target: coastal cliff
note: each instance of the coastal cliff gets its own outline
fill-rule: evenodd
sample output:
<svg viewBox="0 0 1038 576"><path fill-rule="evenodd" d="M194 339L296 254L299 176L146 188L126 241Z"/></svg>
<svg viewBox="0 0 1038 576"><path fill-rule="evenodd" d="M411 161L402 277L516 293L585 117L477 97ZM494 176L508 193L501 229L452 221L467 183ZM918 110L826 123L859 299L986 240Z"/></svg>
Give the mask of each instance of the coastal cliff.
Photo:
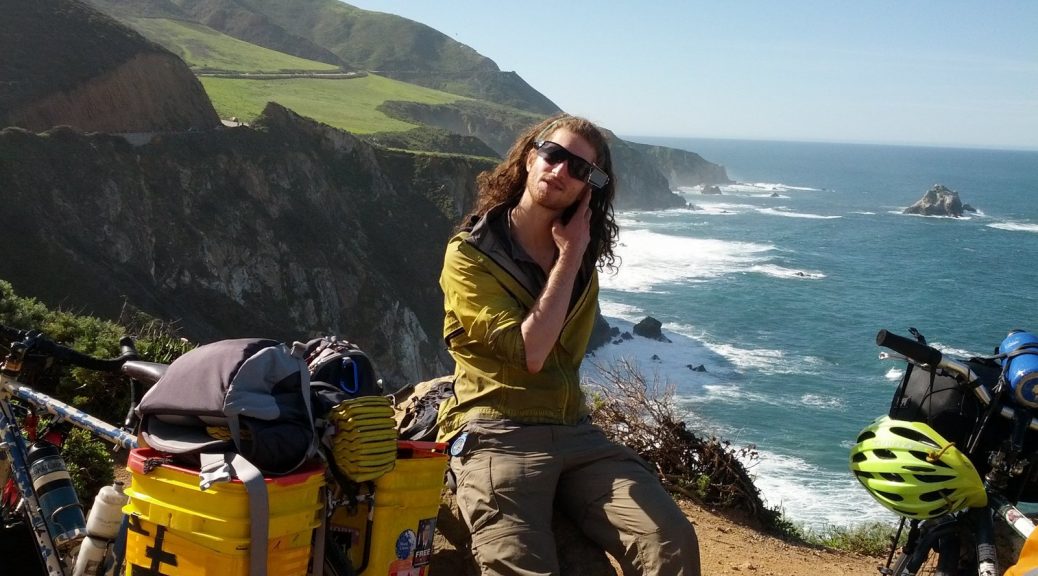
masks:
<svg viewBox="0 0 1038 576"><path fill-rule="evenodd" d="M114 318L126 301L157 317L173 320L195 341L260 335L284 339L331 333L355 341L374 357L390 388L448 372L439 337L442 316L437 281L443 247L463 207L474 196L474 175L487 166L459 157L418 156L380 150L347 133L304 119L277 105L270 105L255 126L194 133L164 134L137 148L116 135L84 135L63 127L39 134L12 128L0 131L0 189L5 190L5 227L0 228L0 243L13 249L0 262L0 277L11 281L19 292L86 312Z"/></svg>

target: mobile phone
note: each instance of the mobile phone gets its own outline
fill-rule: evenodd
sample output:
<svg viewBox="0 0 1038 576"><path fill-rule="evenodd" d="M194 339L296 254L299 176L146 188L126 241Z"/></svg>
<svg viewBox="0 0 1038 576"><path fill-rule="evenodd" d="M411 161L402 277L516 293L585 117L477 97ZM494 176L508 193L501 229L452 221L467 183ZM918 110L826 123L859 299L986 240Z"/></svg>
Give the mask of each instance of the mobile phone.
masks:
<svg viewBox="0 0 1038 576"><path fill-rule="evenodd" d="M560 220L563 225L568 224L568 223L575 213L580 203L579 199L566 208L560 216Z"/></svg>

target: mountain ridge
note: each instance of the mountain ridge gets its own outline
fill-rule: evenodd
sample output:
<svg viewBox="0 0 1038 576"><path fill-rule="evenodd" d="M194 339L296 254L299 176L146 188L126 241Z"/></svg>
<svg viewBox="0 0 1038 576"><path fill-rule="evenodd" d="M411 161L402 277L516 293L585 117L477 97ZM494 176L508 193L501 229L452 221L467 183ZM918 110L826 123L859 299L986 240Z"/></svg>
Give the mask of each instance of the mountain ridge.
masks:
<svg viewBox="0 0 1038 576"><path fill-rule="evenodd" d="M250 125L227 128L218 122L196 79L178 57L75 0L42 0L36 7L85 16L69 34L88 39L102 34L135 47L136 53L176 64L177 74L163 73L163 65L136 68L171 82L162 91L172 98L162 118L135 113L143 92L132 82L113 82L108 69L120 70L119 58L107 54L73 90L45 88L35 104L57 97L71 99L45 120L0 132L0 187L10 199L13 224L3 231L3 240L21 251L0 264L0 274L21 292L112 319L126 301L154 316L178 321L190 338L202 341L248 334L265 334L286 339L326 332L371 339L365 346L397 385L445 373L449 360L439 342L443 308L437 282L443 245L475 197L475 176L498 162L471 137L484 137L498 156L514 134L543 116L475 99L426 108L421 130L358 136L304 117L272 103ZM616 207L665 208L682 204L661 173L634 147L614 137L614 154L623 188ZM97 114L76 107L90 83L97 83L109 107ZM173 122L179 109L208 110L199 124ZM168 14L180 9L180 4L151 0L146 10ZM413 118L414 106L389 101L385 109ZM48 16L43 9L30 29L47 30ZM87 121L96 116L111 123L93 126ZM20 31L4 29L2 37L15 38ZM176 95L201 94L201 103ZM138 132L124 138L114 132ZM65 46L77 46L75 36Z"/></svg>

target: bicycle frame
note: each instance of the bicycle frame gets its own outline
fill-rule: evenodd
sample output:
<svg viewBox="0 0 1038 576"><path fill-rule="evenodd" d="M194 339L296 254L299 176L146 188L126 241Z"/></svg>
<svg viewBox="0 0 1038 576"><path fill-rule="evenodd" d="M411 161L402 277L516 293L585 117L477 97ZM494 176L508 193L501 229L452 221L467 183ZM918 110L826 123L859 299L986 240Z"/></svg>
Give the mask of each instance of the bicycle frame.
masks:
<svg viewBox="0 0 1038 576"><path fill-rule="evenodd" d="M128 449L137 447L136 436L120 428L111 425L78 409L15 381L12 377L0 373L0 436L2 440L1 449L8 454L12 477L20 493L25 511L49 576L65 576L71 573L71 566L65 566L49 531L30 477L27 459L28 447L10 403L11 398L16 398L37 409L43 410L54 418L54 422L67 422L119 447Z"/></svg>

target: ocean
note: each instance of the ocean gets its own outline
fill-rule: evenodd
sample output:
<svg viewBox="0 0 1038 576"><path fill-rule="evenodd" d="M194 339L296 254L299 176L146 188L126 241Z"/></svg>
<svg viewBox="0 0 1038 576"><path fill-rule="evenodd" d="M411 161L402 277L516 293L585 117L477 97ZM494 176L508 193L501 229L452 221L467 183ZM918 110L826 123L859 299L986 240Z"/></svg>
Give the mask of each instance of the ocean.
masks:
<svg viewBox="0 0 1038 576"><path fill-rule="evenodd" d="M815 143L627 137L631 140L689 150L725 167L736 184L721 186L722 195L703 195L698 187L677 190L695 209L618 213L620 272L601 275L603 314L623 331L648 315L660 320L670 344L639 338L601 348L585 367L586 376L619 355L635 363L644 374L674 387L678 406L698 433L719 435L738 446L755 445L761 457L750 470L767 503L806 527L850 526L869 521L893 522L896 517L874 502L848 471L847 454L859 430L886 411L904 365L880 360L874 334L882 328L904 335L914 326L935 346L952 355L990 354L1011 328L1038 329L1038 152ZM958 219L900 214L938 182L955 191L978 211ZM688 369L703 364L705 373Z"/></svg>

